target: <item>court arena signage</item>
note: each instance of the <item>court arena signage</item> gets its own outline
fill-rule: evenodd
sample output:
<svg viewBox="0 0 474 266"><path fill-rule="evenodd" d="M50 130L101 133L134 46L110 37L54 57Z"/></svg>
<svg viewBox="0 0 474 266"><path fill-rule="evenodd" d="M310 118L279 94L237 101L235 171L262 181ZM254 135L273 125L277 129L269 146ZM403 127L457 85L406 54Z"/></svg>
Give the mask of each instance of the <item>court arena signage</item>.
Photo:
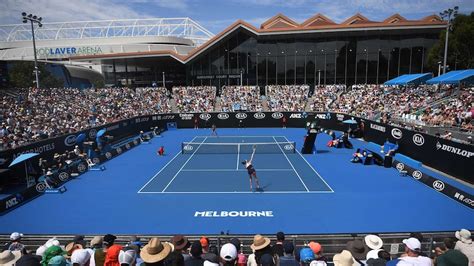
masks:
<svg viewBox="0 0 474 266"><path fill-rule="evenodd" d="M247 114L243 113L237 113L235 116L236 119L246 119L247 118Z"/></svg>
<svg viewBox="0 0 474 266"><path fill-rule="evenodd" d="M383 126L382 126L375 124L370 123L370 128L381 132L386 132L386 128Z"/></svg>
<svg viewBox="0 0 474 266"><path fill-rule="evenodd" d="M282 114L284 113L278 112L274 113L272 113L272 118L276 119L280 119L283 118L284 115Z"/></svg>
<svg viewBox="0 0 474 266"><path fill-rule="evenodd" d="M212 218L231 217L274 217L273 212L274 211L197 211L194 213L194 217L207 217Z"/></svg>
<svg viewBox="0 0 474 266"><path fill-rule="evenodd" d="M38 48L36 51L38 55L38 56L51 57L72 56L88 55L103 54L103 52L99 46L86 46L82 47L66 47L48 48L50 47Z"/></svg>
<svg viewBox="0 0 474 266"><path fill-rule="evenodd" d="M469 198L464 195L457 192L456 192L454 196L456 199L469 205L472 207L474 207L474 200Z"/></svg>
<svg viewBox="0 0 474 266"><path fill-rule="evenodd" d="M194 116L194 114L179 114L179 116L181 119L182 120L192 120Z"/></svg>
<svg viewBox="0 0 474 266"><path fill-rule="evenodd" d="M424 143L424 137L420 134L414 134L412 138L414 144L418 146L422 146Z"/></svg>
<svg viewBox="0 0 474 266"><path fill-rule="evenodd" d="M474 154L474 152L467 151L459 148L453 147L449 145L439 143L438 141L436 144L437 151L438 150L442 149L441 150L453 153L457 155L460 155L464 157L469 158Z"/></svg>
<svg viewBox="0 0 474 266"><path fill-rule="evenodd" d="M393 128L391 131L391 135L396 139L401 139L403 136L403 134L401 130L397 128Z"/></svg>
<svg viewBox="0 0 474 266"><path fill-rule="evenodd" d="M229 114L225 113L220 113L217 115L218 119L223 120L225 120L229 118Z"/></svg>
<svg viewBox="0 0 474 266"><path fill-rule="evenodd" d="M258 113L255 113L254 116L255 119L264 119L265 117L265 113L260 113L262 112Z"/></svg>
<svg viewBox="0 0 474 266"><path fill-rule="evenodd" d="M204 114L200 114L200 119L205 120L209 120L211 118L211 114L207 113L202 113Z"/></svg>

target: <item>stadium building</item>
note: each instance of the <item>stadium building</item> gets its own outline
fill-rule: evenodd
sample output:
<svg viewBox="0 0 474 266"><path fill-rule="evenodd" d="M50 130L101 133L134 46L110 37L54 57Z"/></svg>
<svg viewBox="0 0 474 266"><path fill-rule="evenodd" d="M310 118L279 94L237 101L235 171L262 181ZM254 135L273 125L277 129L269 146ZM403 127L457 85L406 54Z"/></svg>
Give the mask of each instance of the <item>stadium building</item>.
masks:
<svg viewBox="0 0 474 266"><path fill-rule="evenodd" d="M69 65L84 65L103 74L106 85L149 86L153 84L170 87L178 85L212 85L216 86L244 84L264 86L275 84L356 84L361 83L378 84L403 74L426 72L427 52L439 39L440 32L446 28L446 23L435 15L416 20L409 20L396 13L382 21L372 21L358 13L339 24L319 13L299 24L281 13L265 21L258 29L240 19L215 36L192 19L149 19L60 23L44 24L43 28L36 28L36 35L39 40L37 49L40 60L60 61ZM0 60L32 60L31 35L26 25L0 26Z"/></svg>

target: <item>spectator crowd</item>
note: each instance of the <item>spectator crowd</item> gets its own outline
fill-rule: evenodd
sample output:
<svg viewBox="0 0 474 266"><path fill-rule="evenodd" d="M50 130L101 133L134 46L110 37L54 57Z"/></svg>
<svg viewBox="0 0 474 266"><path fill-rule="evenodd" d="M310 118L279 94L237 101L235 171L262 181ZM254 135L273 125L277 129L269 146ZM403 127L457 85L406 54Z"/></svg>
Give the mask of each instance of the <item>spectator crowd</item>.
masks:
<svg viewBox="0 0 474 266"><path fill-rule="evenodd" d="M81 90L69 88L33 89L20 89L16 97L2 95L0 107L0 150L15 148L33 142L69 133L80 131L88 128L142 115L172 112L166 88L108 88Z"/></svg>
<svg viewBox="0 0 474 266"><path fill-rule="evenodd" d="M433 86L429 85L411 86L391 86L364 84L347 88L343 85L332 85L316 86L312 94L308 85L273 85L265 87L265 96L260 96L259 86L224 86L220 94L220 101L216 103L216 87L206 86L184 87L172 87L172 93L165 88L103 88L82 90L61 88L41 89L18 89L15 96L0 94L0 150L15 148L33 142L94 127L137 116L160 113L169 113L173 111L191 113L222 111L300 111L339 112L375 120L379 119L385 123L400 123L408 125L454 127L469 133L473 133L474 95L474 88L466 88L460 89L449 86Z"/></svg>
<svg viewBox="0 0 474 266"><path fill-rule="evenodd" d="M173 87L173 97L175 101L176 105L178 111L183 113L192 112L196 113L199 112L213 112L214 110L216 94L216 87L210 86L201 86L191 87Z"/></svg>
<svg viewBox="0 0 474 266"><path fill-rule="evenodd" d="M271 85L265 87L267 99L269 103L269 111L304 111L308 100L309 89L309 85Z"/></svg>
<svg viewBox="0 0 474 266"><path fill-rule="evenodd" d="M0 255L0 265L33 266L62 265L85 266L125 266L129 265L186 266L324 266L331 262L336 266L351 266L360 265L377 266L381 265L448 266L472 266L474 262L474 246L472 242L470 230L462 229L455 233L453 238L445 238L441 245L437 244L434 250L423 249L423 236L419 233L412 233L409 238L403 240L403 249L402 253L391 254L387 249L391 244L385 244L382 238L371 233L362 238L355 238L340 247L338 252L331 257L325 254L323 246L315 241L311 241L303 246L294 247L293 241L286 240L284 232L278 232L274 243L267 237L258 234L254 236L250 246L251 253L244 254L244 244L237 238L232 238L226 243L219 243L220 247L216 246L210 238L202 236L199 240L191 241L183 235L175 235L168 240L151 237L147 243L136 236L131 237L123 245L116 243L117 237L110 234L103 236L95 236L88 243L83 236L76 236L63 246L58 239L52 238L35 250L31 250L23 244L24 235L17 232L11 234L10 241L3 246Z"/></svg>
<svg viewBox="0 0 474 266"><path fill-rule="evenodd" d="M259 111L263 111L262 101L260 97L260 88L257 86L223 86L220 95L220 105L221 109L216 111L230 112L237 111L247 111L252 112Z"/></svg>

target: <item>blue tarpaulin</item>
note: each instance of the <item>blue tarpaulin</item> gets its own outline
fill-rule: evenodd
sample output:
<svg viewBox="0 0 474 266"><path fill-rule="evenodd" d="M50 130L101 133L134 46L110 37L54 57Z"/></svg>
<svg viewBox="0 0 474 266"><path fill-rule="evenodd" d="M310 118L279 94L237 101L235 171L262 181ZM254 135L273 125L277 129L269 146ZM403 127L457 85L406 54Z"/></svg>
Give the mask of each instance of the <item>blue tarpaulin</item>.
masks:
<svg viewBox="0 0 474 266"><path fill-rule="evenodd" d="M432 78L432 73L421 73L419 74L406 74L385 82L384 85L416 85L425 83L428 80Z"/></svg>
<svg viewBox="0 0 474 266"><path fill-rule="evenodd" d="M455 84L464 83L468 85L474 84L474 69L470 69L466 70L463 70L451 71L447 73L431 79L427 81L427 84Z"/></svg>

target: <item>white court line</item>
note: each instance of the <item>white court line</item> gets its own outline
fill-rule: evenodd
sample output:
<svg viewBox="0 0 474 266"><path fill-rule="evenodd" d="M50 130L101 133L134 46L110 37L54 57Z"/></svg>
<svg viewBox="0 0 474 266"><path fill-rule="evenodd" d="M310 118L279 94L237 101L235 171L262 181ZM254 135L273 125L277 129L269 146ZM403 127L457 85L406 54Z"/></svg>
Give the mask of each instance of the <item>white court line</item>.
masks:
<svg viewBox="0 0 474 266"><path fill-rule="evenodd" d="M301 157L310 167L319 177L327 186L327 187L331 189L331 193L335 191L331 188L331 187L314 168L304 157L297 149L295 149L296 151ZM288 138L285 136L283 137L289 142Z"/></svg>
<svg viewBox="0 0 474 266"><path fill-rule="evenodd" d="M207 140L208 137L205 137L204 139L196 149L186 161L178 171L173 177L170 181L162 191L162 192L166 192L165 191L178 175L181 171L192 158L199 149L203 143Z"/></svg>
<svg viewBox="0 0 474 266"><path fill-rule="evenodd" d="M210 172L217 171L215 172L222 171L234 172L239 171L247 171L247 169L209 169L184 169L180 171L183 172L200 172L198 171L206 172ZM293 171L293 169L258 169L258 171Z"/></svg>
<svg viewBox="0 0 474 266"><path fill-rule="evenodd" d="M264 138L281 137L286 137L284 136L233 136L227 135L225 136L219 136L219 138L239 138L237 137L246 138L257 138L259 137ZM196 136L199 137L209 137L208 136L203 136L205 135L201 136Z"/></svg>
<svg viewBox="0 0 474 266"><path fill-rule="evenodd" d="M238 144L238 151L237 155L236 170L240 169L239 168L239 164L240 154L240 144Z"/></svg>
<svg viewBox="0 0 474 266"><path fill-rule="evenodd" d="M289 163L300 180L308 193L309 191L309 190L303 181L301 177L296 170L283 150L280 145L279 146L277 141L274 136L273 138L274 140L277 144L283 154ZM295 147L294 147L295 149L297 148Z"/></svg>
<svg viewBox="0 0 474 266"><path fill-rule="evenodd" d="M238 191L218 192L214 191L206 192L190 191L188 192L184 191L170 192L172 191L166 192L161 192L155 191L157 192L143 192L141 193L152 194L318 194L333 193L330 191L274 191L252 192Z"/></svg>
<svg viewBox="0 0 474 266"><path fill-rule="evenodd" d="M153 176L137 193L142 193L144 192L140 192L155 178L176 158L177 158L178 155L182 154L182 151L179 151L172 159ZM197 137L195 137L190 141L192 141Z"/></svg>

